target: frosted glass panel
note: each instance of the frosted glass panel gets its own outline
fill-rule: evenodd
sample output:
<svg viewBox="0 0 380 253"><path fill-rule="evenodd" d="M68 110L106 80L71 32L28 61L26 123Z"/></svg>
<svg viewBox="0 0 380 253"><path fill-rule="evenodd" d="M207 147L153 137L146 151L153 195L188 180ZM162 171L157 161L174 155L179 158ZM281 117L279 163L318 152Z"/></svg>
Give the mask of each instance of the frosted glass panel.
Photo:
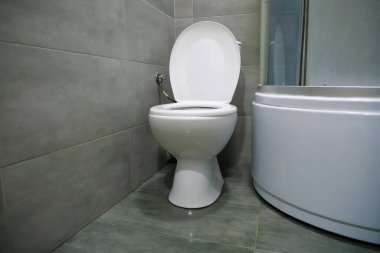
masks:
<svg viewBox="0 0 380 253"><path fill-rule="evenodd" d="M268 2L267 38L268 42L267 55L267 62L268 66L267 73L267 84L272 85L294 85L298 84L298 78L299 74L298 67L298 62L300 54L299 50L300 46L301 12L301 0L269 0Z"/></svg>
<svg viewBox="0 0 380 253"><path fill-rule="evenodd" d="M340 86L380 86L380 0L309 0L309 14L307 68L306 84L311 86L315 85Z"/></svg>

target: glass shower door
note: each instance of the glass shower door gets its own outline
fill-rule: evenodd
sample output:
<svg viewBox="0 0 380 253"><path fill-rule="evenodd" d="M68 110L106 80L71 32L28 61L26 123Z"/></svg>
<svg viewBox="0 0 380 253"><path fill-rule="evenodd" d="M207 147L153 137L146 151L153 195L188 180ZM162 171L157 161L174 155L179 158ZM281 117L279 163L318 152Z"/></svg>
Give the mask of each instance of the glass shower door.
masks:
<svg viewBox="0 0 380 253"><path fill-rule="evenodd" d="M306 79L306 86L380 86L380 0L308 0L309 4L308 13L308 25Z"/></svg>
<svg viewBox="0 0 380 253"><path fill-rule="evenodd" d="M263 2L266 6L267 21L266 32L267 45L266 52L266 63L267 67L266 72L266 76L264 84L273 85L299 85L300 81L300 65L302 33L302 0L268 0Z"/></svg>

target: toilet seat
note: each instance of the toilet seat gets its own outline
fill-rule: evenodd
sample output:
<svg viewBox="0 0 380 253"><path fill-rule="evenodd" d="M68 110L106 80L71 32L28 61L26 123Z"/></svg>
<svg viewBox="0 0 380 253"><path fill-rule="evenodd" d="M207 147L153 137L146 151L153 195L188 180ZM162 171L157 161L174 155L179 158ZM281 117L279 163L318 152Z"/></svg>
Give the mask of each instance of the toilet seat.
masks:
<svg viewBox="0 0 380 253"><path fill-rule="evenodd" d="M186 101L186 102L166 104L159 105L155 106L150 109L150 115L163 116L169 116L192 117L200 117L225 116L236 113L237 111L236 107L232 105L219 102L205 101Z"/></svg>
<svg viewBox="0 0 380 253"><path fill-rule="evenodd" d="M187 101L216 101L224 103L230 103L236 88L239 77L241 63L240 50L236 39L230 30L221 24L209 21L203 21L194 24L185 29L177 38L171 53L169 68L171 84L174 96L177 101L181 103Z"/></svg>

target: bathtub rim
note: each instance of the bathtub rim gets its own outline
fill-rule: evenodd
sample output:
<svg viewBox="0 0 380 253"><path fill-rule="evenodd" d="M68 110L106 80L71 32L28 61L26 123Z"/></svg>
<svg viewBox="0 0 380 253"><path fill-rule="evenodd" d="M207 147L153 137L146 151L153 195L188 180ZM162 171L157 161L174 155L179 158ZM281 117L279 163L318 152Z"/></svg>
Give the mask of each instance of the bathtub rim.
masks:
<svg viewBox="0 0 380 253"><path fill-rule="evenodd" d="M255 103L264 105L281 107L292 108L307 109L355 112L366 113L380 113L380 88L372 87L330 87L286 86L275 86L261 85L255 93L254 100Z"/></svg>
<svg viewBox="0 0 380 253"><path fill-rule="evenodd" d="M266 85L258 84L257 92L269 94L288 95L300 95L316 97L328 97L351 98L376 98L380 99L380 87L370 86L295 86L273 85Z"/></svg>

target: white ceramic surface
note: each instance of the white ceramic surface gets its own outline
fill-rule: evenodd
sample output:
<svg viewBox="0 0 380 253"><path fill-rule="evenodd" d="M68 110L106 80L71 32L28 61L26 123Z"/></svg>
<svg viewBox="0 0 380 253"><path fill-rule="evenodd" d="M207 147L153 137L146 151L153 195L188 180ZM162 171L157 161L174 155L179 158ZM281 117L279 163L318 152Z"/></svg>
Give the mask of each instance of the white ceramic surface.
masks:
<svg viewBox="0 0 380 253"><path fill-rule="evenodd" d="M259 194L275 207L299 219L311 224L333 232L357 239L373 243L380 244L380 158L379 154L380 146L380 98L352 97L325 97L301 95L269 94L257 93L255 104L253 102L253 162L252 173L255 187Z"/></svg>
<svg viewBox="0 0 380 253"><path fill-rule="evenodd" d="M177 165L172 188L168 199L175 205L186 208L198 208L207 206L215 202L221 192L223 182L216 156L226 145L232 134L236 124L237 116L236 107L231 106L233 109L230 114L222 116L166 116L149 114L149 122L153 134L162 147L177 158Z"/></svg>
<svg viewBox="0 0 380 253"><path fill-rule="evenodd" d="M173 47L171 55L169 68L172 87L175 99L179 102L188 101L218 101L226 103L230 103L237 84L240 72L240 53L239 46L232 32L224 26L218 23L209 21L202 21L194 24L190 26L179 35Z"/></svg>
<svg viewBox="0 0 380 253"><path fill-rule="evenodd" d="M236 107L232 105L218 102L200 101L195 101L191 102L173 103L168 104L164 104L155 106L150 109L150 115L173 116L193 116L198 117L205 116L203 117L212 116L221 116L228 115L232 113L237 111Z"/></svg>
<svg viewBox="0 0 380 253"><path fill-rule="evenodd" d="M194 24L187 28L177 39L173 48L170 61L170 76L174 96L178 103L154 106L150 109L149 118L150 126L153 134L161 146L177 158L177 164L172 188L169 195L170 202L178 206L186 208L201 208L214 203L221 193L223 182L216 156L225 146L230 138L236 125L237 115L237 110L235 106L228 104L232 98L238 81L240 70L240 52L238 43L232 33L225 27L218 23L206 21Z"/></svg>

